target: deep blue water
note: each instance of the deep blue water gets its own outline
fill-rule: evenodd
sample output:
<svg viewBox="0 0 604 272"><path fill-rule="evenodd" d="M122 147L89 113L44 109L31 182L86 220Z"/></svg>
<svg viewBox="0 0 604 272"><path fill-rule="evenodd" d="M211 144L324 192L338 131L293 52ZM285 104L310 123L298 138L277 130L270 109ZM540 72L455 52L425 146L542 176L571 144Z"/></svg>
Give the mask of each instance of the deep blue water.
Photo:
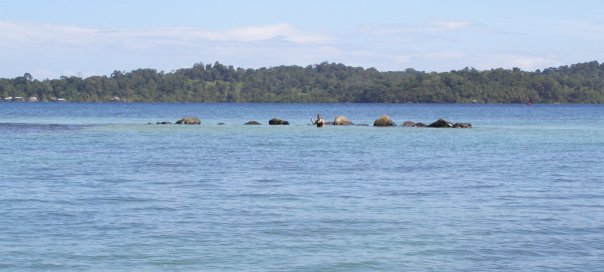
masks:
<svg viewBox="0 0 604 272"><path fill-rule="evenodd" d="M594 105L437 105L393 104L144 104L0 103L0 270L15 271L379 271L604 271L604 106ZM399 124L406 120L431 122L439 118L472 123L473 129L379 128L358 126L317 128L306 125L320 111L328 120L342 113L354 122L369 124L382 114L388 114ZM201 117L202 126L146 125L158 121L174 121L187 114ZM267 121L276 116L290 121L290 126L267 126ZM261 121L263 126L243 126L249 120Z"/></svg>

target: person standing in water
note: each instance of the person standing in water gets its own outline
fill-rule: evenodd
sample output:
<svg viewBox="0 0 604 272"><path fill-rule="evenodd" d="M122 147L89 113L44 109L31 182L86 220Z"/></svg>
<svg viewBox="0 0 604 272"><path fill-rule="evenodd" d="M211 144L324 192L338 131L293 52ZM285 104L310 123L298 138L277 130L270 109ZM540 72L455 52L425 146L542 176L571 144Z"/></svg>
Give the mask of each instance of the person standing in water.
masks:
<svg viewBox="0 0 604 272"><path fill-rule="evenodd" d="M312 117L311 119L311 123L316 125L318 127L322 127L324 125L324 121L320 113L318 113L317 116L317 120L313 122Z"/></svg>

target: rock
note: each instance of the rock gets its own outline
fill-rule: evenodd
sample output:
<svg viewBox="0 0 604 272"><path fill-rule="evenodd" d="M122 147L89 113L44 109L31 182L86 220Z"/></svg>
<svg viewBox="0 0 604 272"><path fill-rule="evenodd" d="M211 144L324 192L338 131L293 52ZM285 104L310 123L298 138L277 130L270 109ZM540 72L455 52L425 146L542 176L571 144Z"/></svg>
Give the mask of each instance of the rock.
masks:
<svg viewBox="0 0 604 272"><path fill-rule="evenodd" d="M443 119L438 119L438 120L434 122L429 125L428 126L428 127L435 128L452 128L453 126L453 124Z"/></svg>
<svg viewBox="0 0 604 272"><path fill-rule="evenodd" d="M255 121L250 121L244 124L245 125L261 125L259 122Z"/></svg>
<svg viewBox="0 0 604 272"><path fill-rule="evenodd" d="M455 128L472 128L472 125L469 123L456 123L452 126Z"/></svg>
<svg viewBox="0 0 604 272"><path fill-rule="evenodd" d="M189 125L200 125L201 121L198 117L184 117L176 122L176 124Z"/></svg>
<svg viewBox="0 0 604 272"><path fill-rule="evenodd" d="M269 121L269 125L289 125L289 122L278 118L274 118L270 120Z"/></svg>
<svg viewBox="0 0 604 272"><path fill-rule="evenodd" d="M347 117L343 116L336 116L332 124L335 125L351 125L353 124Z"/></svg>
<svg viewBox="0 0 604 272"><path fill-rule="evenodd" d="M225 123L219 122L221 123L217 123L217 125L225 125Z"/></svg>
<svg viewBox="0 0 604 272"><path fill-rule="evenodd" d="M387 126L396 126L395 122L391 120L389 116L385 115L382 115L382 116L375 120L374 122L374 126L384 127Z"/></svg>
<svg viewBox="0 0 604 272"><path fill-rule="evenodd" d="M163 121L161 122L156 122L157 125L159 125L172 124L172 122L167 121Z"/></svg>
<svg viewBox="0 0 604 272"><path fill-rule="evenodd" d="M416 123L415 124L413 127L426 127L428 126L424 123L420 122Z"/></svg>
<svg viewBox="0 0 604 272"><path fill-rule="evenodd" d="M404 127L415 127L416 125L416 123L411 121L406 121L401 125Z"/></svg>

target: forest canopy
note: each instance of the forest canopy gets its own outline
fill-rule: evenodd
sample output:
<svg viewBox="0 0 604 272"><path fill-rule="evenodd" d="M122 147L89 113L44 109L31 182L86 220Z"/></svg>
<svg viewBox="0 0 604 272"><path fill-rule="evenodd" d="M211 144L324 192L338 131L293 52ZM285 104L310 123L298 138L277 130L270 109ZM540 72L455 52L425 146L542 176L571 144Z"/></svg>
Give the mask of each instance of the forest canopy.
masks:
<svg viewBox="0 0 604 272"><path fill-rule="evenodd" d="M199 63L190 68L181 69L166 73L152 69L139 69L128 72L115 70L110 76L92 76L85 78L73 76L63 76L58 79L36 80L28 72L21 77L0 79L0 100L13 101L18 97L28 98L35 97L37 101L73 101L82 102L105 101L158 102L339 102L347 103L364 102L405 103L523 103L529 100L533 103L604 103L604 65L594 61L528 72L520 69L494 69L481 71L469 68L447 72L425 72L408 69L403 71L381 72L374 68L354 67L328 62L306 66L281 66L268 68L250 69L237 68L219 63L209 64Z"/></svg>

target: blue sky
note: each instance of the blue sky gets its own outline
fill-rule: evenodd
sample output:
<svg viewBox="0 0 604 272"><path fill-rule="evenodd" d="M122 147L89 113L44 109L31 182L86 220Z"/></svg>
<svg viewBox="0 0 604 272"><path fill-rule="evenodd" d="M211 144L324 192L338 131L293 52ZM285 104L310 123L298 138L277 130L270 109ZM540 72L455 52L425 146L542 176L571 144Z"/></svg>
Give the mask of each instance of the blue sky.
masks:
<svg viewBox="0 0 604 272"><path fill-rule="evenodd" d="M355 66L374 67L383 71L394 71L409 68L427 71L446 71L468 67L483 69L516 67L529 70L596 60L604 61L604 1L453 1L378 1L314 1L310 0L298 1L177 1L128 0L82 1L18 1L0 0L0 77L17 77L29 72L36 78L54 78L64 75L107 75L116 70L128 71L139 68L153 68L166 71L187 67L199 62L208 63L218 62L245 68L268 67L282 65L308 65L326 61Z"/></svg>

